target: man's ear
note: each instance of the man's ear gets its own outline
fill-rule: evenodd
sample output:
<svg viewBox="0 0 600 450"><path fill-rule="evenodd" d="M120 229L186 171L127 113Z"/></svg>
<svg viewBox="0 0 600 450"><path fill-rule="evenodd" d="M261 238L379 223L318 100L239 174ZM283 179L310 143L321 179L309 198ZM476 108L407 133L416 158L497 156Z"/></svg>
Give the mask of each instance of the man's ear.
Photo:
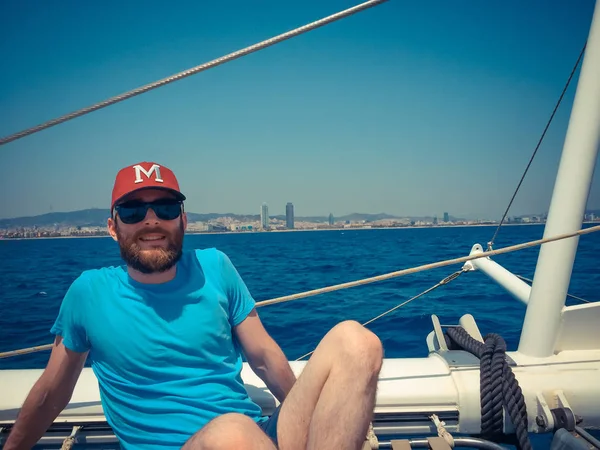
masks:
<svg viewBox="0 0 600 450"><path fill-rule="evenodd" d="M117 234L117 226L116 219L108 218L107 223L107 227L108 231L112 238L116 241L118 241Z"/></svg>

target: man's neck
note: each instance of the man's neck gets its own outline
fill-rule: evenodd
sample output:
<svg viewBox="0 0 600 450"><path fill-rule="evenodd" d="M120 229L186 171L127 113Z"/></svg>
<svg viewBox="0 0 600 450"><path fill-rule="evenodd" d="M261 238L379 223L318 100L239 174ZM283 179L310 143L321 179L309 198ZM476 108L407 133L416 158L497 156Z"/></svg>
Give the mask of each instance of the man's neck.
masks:
<svg viewBox="0 0 600 450"><path fill-rule="evenodd" d="M168 282L174 279L176 275L176 271L177 265L164 272L159 272L147 274L138 271L128 266L128 272L132 279L140 283L149 284L159 284Z"/></svg>

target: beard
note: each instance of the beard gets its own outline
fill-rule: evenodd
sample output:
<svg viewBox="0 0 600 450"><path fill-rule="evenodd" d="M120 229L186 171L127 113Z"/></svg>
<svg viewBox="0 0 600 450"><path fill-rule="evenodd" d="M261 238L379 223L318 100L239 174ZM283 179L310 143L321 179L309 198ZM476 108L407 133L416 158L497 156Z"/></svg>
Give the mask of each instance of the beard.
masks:
<svg viewBox="0 0 600 450"><path fill-rule="evenodd" d="M128 266L144 274L159 273L167 271L175 265L180 259L182 255L183 240L184 232L183 222L182 220L178 231L174 233L169 233L165 229L158 227L149 228L139 231L131 236L123 236L117 225L116 230L121 256ZM144 235L152 233L159 233L165 236L167 243L167 248L157 247L150 249L142 249L139 244L139 238Z"/></svg>

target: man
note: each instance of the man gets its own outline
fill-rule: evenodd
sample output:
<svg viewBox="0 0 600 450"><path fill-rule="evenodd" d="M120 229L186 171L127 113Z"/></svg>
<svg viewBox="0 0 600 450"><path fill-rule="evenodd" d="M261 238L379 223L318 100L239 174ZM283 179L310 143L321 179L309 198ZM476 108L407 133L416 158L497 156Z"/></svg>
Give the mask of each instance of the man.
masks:
<svg viewBox="0 0 600 450"><path fill-rule="evenodd" d="M248 289L227 256L216 249L185 251L181 250L187 221L178 182L172 171L155 163L143 162L120 170L114 183L108 230L119 246L126 266L86 271L68 288L52 331L56 338L47 367L26 399L4 449L31 449L68 403L89 352L99 385L104 413L124 449L293 449L318 448L359 449L364 441L373 412L377 381L382 362L382 345L376 336L355 322L343 322L332 329L320 343L297 381L284 354L264 329ZM249 398L241 378L242 350L252 368L281 403L270 418L261 417L261 409Z"/></svg>

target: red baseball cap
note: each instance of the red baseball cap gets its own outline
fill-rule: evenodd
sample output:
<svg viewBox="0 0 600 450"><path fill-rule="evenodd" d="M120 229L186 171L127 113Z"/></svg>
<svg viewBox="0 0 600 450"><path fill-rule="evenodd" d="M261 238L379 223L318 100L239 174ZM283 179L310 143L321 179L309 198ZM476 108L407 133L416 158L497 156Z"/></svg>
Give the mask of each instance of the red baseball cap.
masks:
<svg viewBox="0 0 600 450"><path fill-rule="evenodd" d="M118 172L115 181L112 193L111 211L117 202L127 195L142 189L163 189L172 193L179 199L183 201L187 198L181 193L178 182L173 172L166 167L153 162L141 162L134 165L125 167Z"/></svg>

